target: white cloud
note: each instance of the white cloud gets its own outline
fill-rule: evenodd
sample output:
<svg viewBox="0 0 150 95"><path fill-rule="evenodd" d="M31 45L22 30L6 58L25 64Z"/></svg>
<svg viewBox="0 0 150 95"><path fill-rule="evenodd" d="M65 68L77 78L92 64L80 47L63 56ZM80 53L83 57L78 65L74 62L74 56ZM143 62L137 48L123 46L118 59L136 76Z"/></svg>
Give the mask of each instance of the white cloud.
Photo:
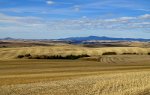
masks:
<svg viewBox="0 0 150 95"><path fill-rule="evenodd" d="M11 16L0 13L0 23L6 23L19 24L28 24L41 23L42 21L42 19L37 17L28 17L30 16L23 17L15 16Z"/></svg>
<svg viewBox="0 0 150 95"><path fill-rule="evenodd" d="M49 5L55 4L54 3L56 2L52 1L49 1L51 0L45 2Z"/></svg>
<svg viewBox="0 0 150 95"><path fill-rule="evenodd" d="M80 10L80 6L78 5L76 5L73 7L76 12L79 12Z"/></svg>
<svg viewBox="0 0 150 95"><path fill-rule="evenodd" d="M137 19L135 18L137 17L121 17L120 18L108 19L104 20L105 22L114 23L118 23L116 22L120 23L127 22L133 20Z"/></svg>
<svg viewBox="0 0 150 95"><path fill-rule="evenodd" d="M150 19L150 14L144 14L146 15L139 16L139 18L144 19Z"/></svg>
<svg viewBox="0 0 150 95"><path fill-rule="evenodd" d="M141 16L133 17L123 17L111 19L90 19L86 17L82 17L79 19L74 19L56 20L52 20L43 18L33 17L25 17L11 16L3 14L0 14L0 23L1 25L5 25L5 27L1 26L0 27L0 31L19 31L23 30L22 31L58 31L80 31L85 30L83 31L96 30L125 30L134 29L149 28L150 30L150 20L144 20L146 19L150 16L147 14Z"/></svg>
<svg viewBox="0 0 150 95"><path fill-rule="evenodd" d="M134 9L136 10L148 12L150 12L150 10L148 9Z"/></svg>
<svg viewBox="0 0 150 95"><path fill-rule="evenodd" d="M120 20L122 20L126 21L136 19L136 17L121 17Z"/></svg>

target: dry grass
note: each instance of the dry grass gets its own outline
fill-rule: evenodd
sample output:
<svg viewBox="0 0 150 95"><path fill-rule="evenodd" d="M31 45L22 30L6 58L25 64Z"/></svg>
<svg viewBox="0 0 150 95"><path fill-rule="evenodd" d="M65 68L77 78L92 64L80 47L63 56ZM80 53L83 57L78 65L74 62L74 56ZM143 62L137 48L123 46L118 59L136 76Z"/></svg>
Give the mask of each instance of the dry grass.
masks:
<svg viewBox="0 0 150 95"><path fill-rule="evenodd" d="M0 87L0 91L1 95L150 95L150 71L143 71L141 72L129 72L112 74L91 76L64 80L54 81L49 81L34 83L21 84L2 86Z"/></svg>
<svg viewBox="0 0 150 95"><path fill-rule="evenodd" d="M132 47L114 47L98 48L88 48L79 46L71 45L62 45L64 46L60 45L61 46L57 45L59 46L46 46L30 47L26 47L10 48L0 48L0 59L12 59L19 55L31 53L29 54L34 55L69 55L71 54L76 55L87 54L93 56L101 55L106 52L116 52L118 54L126 53L130 53L145 54L143 55L148 54L149 51L150 53L150 48L146 48Z"/></svg>
<svg viewBox="0 0 150 95"><path fill-rule="evenodd" d="M100 62L84 61L78 60L74 61L60 60L4 60L0 62L0 95L148 95L150 94L149 89L150 91L150 64L149 62L145 62L136 64L137 63L121 64L106 64Z"/></svg>
<svg viewBox="0 0 150 95"><path fill-rule="evenodd" d="M0 51L0 95L150 95L150 56L145 54L150 53L150 48L126 47L102 48L88 48L77 46L69 45L65 45L63 46L37 47L33 47L11 48L1 48ZM17 55L24 54L29 54L27 53L38 55L62 55L77 54L75 55L85 54L92 55L91 59L79 60L40 60L42 59L37 60L29 59L31 60L25 59L14 59ZM97 56L102 54L105 52L116 52L117 54L128 53L138 53L143 55L106 55L100 57L99 62L95 61L86 61L89 60L97 60Z"/></svg>

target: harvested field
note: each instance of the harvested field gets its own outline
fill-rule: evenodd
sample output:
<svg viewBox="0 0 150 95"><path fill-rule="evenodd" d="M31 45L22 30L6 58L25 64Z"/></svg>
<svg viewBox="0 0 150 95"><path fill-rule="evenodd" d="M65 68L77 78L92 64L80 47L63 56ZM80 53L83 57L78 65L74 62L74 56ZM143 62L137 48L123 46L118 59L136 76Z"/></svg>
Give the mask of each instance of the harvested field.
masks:
<svg viewBox="0 0 150 95"><path fill-rule="evenodd" d="M129 53L133 54L136 53L138 55L146 55L150 52L150 48L146 48L132 47L114 47L98 48L87 48L79 46L71 45L61 45L59 46L50 46L44 47L46 46L30 47L26 47L10 48L0 48L0 57L1 55L0 59L13 59L19 55L29 54L30 53L32 55L69 55L71 54L76 55L87 54L92 56L96 56L101 55L106 52L115 52L115 53L120 55L124 53L128 54Z"/></svg>
<svg viewBox="0 0 150 95"><path fill-rule="evenodd" d="M0 95L84 95L85 93L88 95L148 95L150 94L149 89L150 91L150 64L149 62L145 62L137 64L136 63L124 64L113 64L115 63L110 64L98 62L87 61L75 60L77 61L57 60L11 60L3 61L5 60L1 61L0 62L0 66L1 64L0 71Z"/></svg>
<svg viewBox="0 0 150 95"><path fill-rule="evenodd" d="M1 48L0 51L0 95L150 95L150 57L148 53L150 49L148 48L124 47L102 48L88 48L77 46L59 46L37 47L33 47L11 48ZM73 54L77 55L82 54L88 54L92 57L82 58L77 60L47 59L24 59L26 58L20 59L16 58L17 55L22 54L28 54L28 53L32 54L41 55L64 55ZM106 52L116 52L118 55L101 55ZM135 52L139 54L133 55L129 54L121 55L125 52L128 53L133 53Z"/></svg>

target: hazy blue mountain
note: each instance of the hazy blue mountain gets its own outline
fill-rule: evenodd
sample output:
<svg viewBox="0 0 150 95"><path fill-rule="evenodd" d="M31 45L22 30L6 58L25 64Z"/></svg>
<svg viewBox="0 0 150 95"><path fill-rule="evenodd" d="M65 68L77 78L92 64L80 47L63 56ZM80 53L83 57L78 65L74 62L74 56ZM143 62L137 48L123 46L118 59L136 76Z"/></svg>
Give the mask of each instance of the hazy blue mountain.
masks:
<svg viewBox="0 0 150 95"><path fill-rule="evenodd" d="M4 38L1 38L0 40L14 40L14 38L8 37Z"/></svg>
<svg viewBox="0 0 150 95"><path fill-rule="evenodd" d="M106 40L119 41L150 41L150 39L134 38L117 38L109 37L101 36L103 37L95 36L90 36L86 37L72 37L59 39L59 40L63 40L74 41L82 41L95 40Z"/></svg>
<svg viewBox="0 0 150 95"><path fill-rule="evenodd" d="M51 42L51 40L66 41L80 42L84 41L97 40L104 40L119 41L150 41L150 39L138 38L116 38L103 36L99 37L100 36L89 36L87 37L71 37L67 38L55 39L20 39L22 38L18 39L9 37L3 38L0 39L1 40L50 40Z"/></svg>

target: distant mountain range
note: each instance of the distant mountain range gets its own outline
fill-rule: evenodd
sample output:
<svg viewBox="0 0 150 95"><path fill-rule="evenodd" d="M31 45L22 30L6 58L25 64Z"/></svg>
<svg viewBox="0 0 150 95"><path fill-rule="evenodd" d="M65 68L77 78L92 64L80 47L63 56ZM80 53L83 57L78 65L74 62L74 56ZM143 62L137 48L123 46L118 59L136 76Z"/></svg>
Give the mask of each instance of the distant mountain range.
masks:
<svg viewBox="0 0 150 95"><path fill-rule="evenodd" d="M150 41L150 39L136 38L117 38L109 37L101 36L103 37L95 36L89 36L87 37L72 37L59 39L59 40L72 41L83 41L96 40L105 40L118 41Z"/></svg>
<svg viewBox="0 0 150 95"><path fill-rule="evenodd" d="M5 37L7 38L1 38L0 40L14 40L16 39L9 37Z"/></svg>
<svg viewBox="0 0 150 95"><path fill-rule="evenodd" d="M136 38L117 38L102 36L103 37L95 36L89 36L87 37L71 37L67 38L55 39L17 39L9 37L4 38L0 39L1 40L54 40L65 41L80 42L86 41L97 40L102 40L117 41L150 41L150 39Z"/></svg>

